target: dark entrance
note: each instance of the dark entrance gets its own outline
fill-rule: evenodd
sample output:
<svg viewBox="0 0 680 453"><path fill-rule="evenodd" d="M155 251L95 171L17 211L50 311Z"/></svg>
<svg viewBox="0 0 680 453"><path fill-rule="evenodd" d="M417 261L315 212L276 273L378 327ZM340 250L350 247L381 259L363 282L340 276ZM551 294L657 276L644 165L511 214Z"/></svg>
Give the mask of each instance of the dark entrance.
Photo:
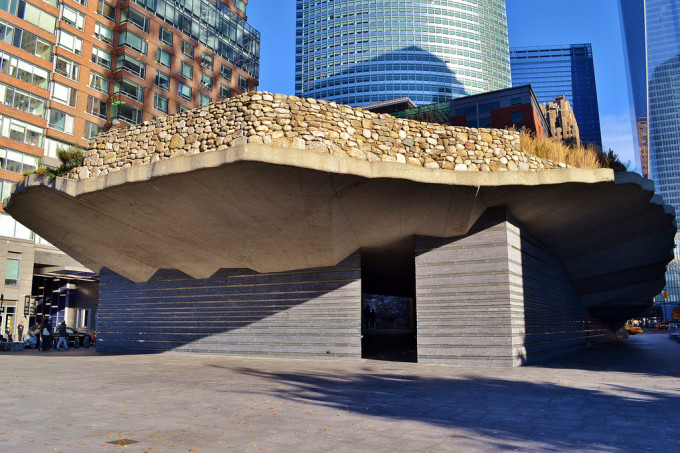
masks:
<svg viewBox="0 0 680 453"><path fill-rule="evenodd" d="M406 240L380 247L361 249L362 309L362 358L397 361L417 361L416 344L415 266L414 238L410 238Z"/></svg>

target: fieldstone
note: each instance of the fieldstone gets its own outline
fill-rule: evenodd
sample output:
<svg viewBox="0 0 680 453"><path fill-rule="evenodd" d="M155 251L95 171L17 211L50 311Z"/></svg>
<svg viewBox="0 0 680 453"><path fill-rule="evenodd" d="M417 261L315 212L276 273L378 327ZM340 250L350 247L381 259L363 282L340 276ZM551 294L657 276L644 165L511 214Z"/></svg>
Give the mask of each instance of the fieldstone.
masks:
<svg viewBox="0 0 680 453"><path fill-rule="evenodd" d="M183 147L185 144L185 139L181 134L177 133L175 134L174 134L170 141L169 148L172 150Z"/></svg>

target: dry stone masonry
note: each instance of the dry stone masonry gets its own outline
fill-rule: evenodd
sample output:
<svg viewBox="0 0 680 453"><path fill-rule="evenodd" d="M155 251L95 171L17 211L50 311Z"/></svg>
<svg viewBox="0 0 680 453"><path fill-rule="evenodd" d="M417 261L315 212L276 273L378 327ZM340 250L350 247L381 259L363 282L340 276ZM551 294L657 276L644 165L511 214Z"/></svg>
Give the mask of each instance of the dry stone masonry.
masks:
<svg viewBox="0 0 680 453"><path fill-rule="evenodd" d="M67 178L82 179L103 175L129 167L153 163L163 159L225 149L249 143L272 145L371 161L388 161L427 168L460 171L530 171L564 168L568 165L539 158L520 149L519 133L513 130L455 127L396 118L386 114L379 114L331 102L263 92L251 92L230 99L123 129L112 129L93 138L88 148L83 166L70 172Z"/></svg>

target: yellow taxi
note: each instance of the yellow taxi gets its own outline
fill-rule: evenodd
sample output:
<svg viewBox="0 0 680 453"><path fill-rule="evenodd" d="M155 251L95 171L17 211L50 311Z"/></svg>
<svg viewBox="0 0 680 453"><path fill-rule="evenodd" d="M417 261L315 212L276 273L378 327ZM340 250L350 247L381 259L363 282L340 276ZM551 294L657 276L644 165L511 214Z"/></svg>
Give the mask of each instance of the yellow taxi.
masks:
<svg viewBox="0 0 680 453"><path fill-rule="evenodd" d="M625 329L628 333L632 335L640 333L644 333L643 332L642 328L638 326L632 325L630 323L626 323L625 325Z"/></svg>

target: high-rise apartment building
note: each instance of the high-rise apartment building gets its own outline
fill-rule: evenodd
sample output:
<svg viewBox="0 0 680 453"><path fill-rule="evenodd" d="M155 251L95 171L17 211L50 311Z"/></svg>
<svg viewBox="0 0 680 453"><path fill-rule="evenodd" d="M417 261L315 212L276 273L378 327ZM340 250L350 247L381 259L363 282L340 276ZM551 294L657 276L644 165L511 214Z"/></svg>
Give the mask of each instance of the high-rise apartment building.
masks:
<svg viewBox="0 0 680 453"><path fill-rule="evenodd" d="M631 110L634 128L643 170L648 167L648 176L655 181L655 191L663 197L665 203L673 206L680 213L680 4L675 0L619 0L622 31L628 68L629 91L631 95ZM666 304L666 316L670 319L670 309L680 303L680 257L678 253L680 238L676 236L675 258L667 268L665 297L659 296L656 301Z"/></svg>
<svg viewBox="0 0 680 453"><path fill-rule="evenodd" d="M585 143L591 143L601 148L602 144L592 48L590 44L573 44L569 45L530 47L514 47L510 49L510 56L513 86L531 85L540 103L549 103L559 96L563 96L569 100L578 124L581 141Z"/></svg>
<svg viewBox="0 0 680 453"><path fill-rule="evenodd" d="M41 162L49 166L58 166L56 150L73 145L85 146L91 137L109 127L123 126L178 112L254 89L258 85L260 33L246 22L246 0L197 0L182 2L167 0L133 0L108 3L103 0L0 0L0 193L4 200L25 172L35 170ZM0 282L0 291L5 295L1 328L12 330L23 313L19 307L31 292L31 280L36 267L69 260L58 256L58 251L0 210L0 235L7 239L7 247L0 248L0 273L5 271L6 279Z"/></svg>
<svg viewBox="0 0 680 453"><path fill-rule="evenodd" d="M420 106L462 96L510 87L510 73L505 0L439 0L435 2L426 0L296 0L296 95L329 100L354 106L379 102L406 96Z"/></svg>

